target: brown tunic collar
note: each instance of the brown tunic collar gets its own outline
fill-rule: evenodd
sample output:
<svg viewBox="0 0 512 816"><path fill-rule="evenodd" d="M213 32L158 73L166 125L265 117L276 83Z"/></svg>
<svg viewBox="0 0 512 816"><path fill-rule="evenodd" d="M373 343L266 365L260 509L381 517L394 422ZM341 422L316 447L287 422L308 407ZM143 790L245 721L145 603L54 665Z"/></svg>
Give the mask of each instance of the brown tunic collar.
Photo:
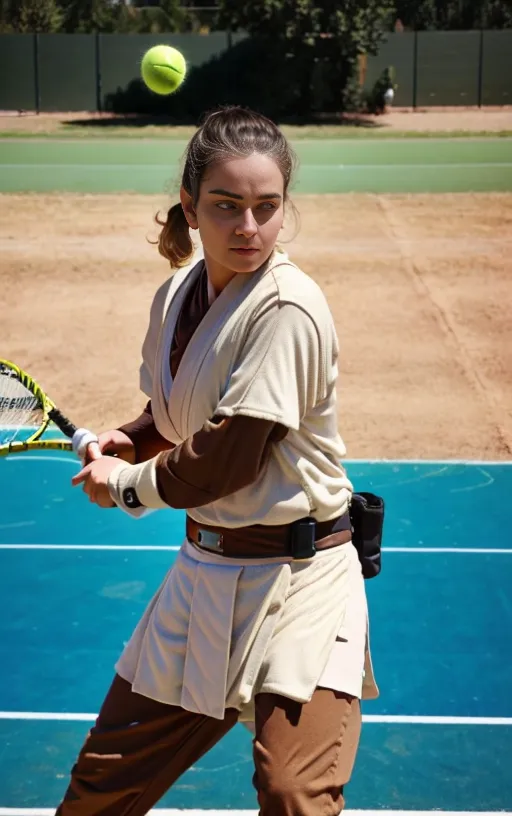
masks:
<svg viewBox="0 0 512 816"><path fill-rule="evenodd" d="M171 347L170 358L171 374L174 380L184 353L193 335L209 309L208 286L208 281L206 267L204 263L199 275L187 294L176 322L175 330Z"/></svg>

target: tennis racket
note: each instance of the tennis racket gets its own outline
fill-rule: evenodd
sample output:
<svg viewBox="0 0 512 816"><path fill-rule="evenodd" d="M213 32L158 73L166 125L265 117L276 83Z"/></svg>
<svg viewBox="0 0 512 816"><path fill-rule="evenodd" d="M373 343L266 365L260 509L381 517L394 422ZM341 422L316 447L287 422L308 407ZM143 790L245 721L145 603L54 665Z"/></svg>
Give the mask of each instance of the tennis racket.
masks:
<svg viewBox="0 0 512 816"><path fill-rule="evenodd" d="M0 359L0 458L33 450L73 450L84 464L89 448L97 450L89 450L98 458L101 454L98 444L98 437L92 432L83 428L78 428L64 416L35 380L15 364L5 359ZM52 421L67 439L42 439L44 434ZM125 513L134 518L140 518L152 511L144 507L131 509L122 507Z"/></svg>
<svg viewBox="0 0 512 816"><path fill-rule="evenodd" d="M28 374L12 362L0 358L0 457L32 450L74 450L82 461L85 457L88 445L97 443L97 436L86 429L79 429L62 414L36 381ZM52 421L67 438L65 439L42 439L44 434Z"/></svg>

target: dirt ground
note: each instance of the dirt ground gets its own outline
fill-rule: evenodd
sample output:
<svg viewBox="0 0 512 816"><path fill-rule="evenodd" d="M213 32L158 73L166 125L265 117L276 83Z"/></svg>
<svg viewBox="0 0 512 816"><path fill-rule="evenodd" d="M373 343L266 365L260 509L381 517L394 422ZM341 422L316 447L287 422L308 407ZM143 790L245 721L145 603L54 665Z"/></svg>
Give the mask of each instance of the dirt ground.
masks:
<svg viewBox="0 0 512 816"><path fill-rule="evenodd" d="M419 133L461 131L487 131L491 133L512 130L512 107L503 107L501 108L472 108L410 109L391 110L381 116L368 117L375 123L390 131L415 131Z"/></svg>
<svg viewBox="0 0 512 816"><path fill-rule="evenodd" d="M292 258L321 284L333 311L341 344L339 410L340 430L351 458L429 458L510 459L512 447L512 194L446 195L353 195L301 196L296 199L302 222L300 232L287 246ZM145 400L137 389L140 351L152 295L170 270L147 239L157 235L152 216L166 200L150 196L0 195L0 289L4 306L1 321L2 352L32 373L73 421L101 430L137 416Z"/></svg>
<svg viewBox="0 0 512 816"><path fill-rule="evenodd" d="M420 134L459 132L500 133L512 131L512 106L505 107L465 108L393 109L381 116L345 116L343 122L348 132L369 128L373 135L407 132ZM4 133L29 133L33 134L70 133L75 126L82 130L110 121L113 126L93 128L104 137L107 129L119 135L124 131L129 131L131 122L129 118L85 112L35 114L30 112L0 111L0 131ZM318 125L320 126L282 127L289 137L309 136L313 131L318 135L333 136L340 135L340 125ZM168 127L149 124L145 126L133 127L132 130L140 135L168 134L178 138L188 138L193 131L190 127Z"/></svg>

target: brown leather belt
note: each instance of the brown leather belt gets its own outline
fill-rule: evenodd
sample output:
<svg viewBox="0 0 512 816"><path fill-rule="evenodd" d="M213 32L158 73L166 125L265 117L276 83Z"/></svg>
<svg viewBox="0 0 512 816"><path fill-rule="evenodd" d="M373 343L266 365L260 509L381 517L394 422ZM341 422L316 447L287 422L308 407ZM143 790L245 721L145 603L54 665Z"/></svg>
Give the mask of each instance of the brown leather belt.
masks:
<svg viewBox="0 0 512 816"><path fill-rule="evenodd" d="M256 525L232 529L202 525L187 516L186 523L186 535L189 540L201 549L227 557L238 558L293 557L291 543L291 533L292 525ZM342 516L325 522L316 522L314 546L315 550L326 550L350 542L352 535L350 520L348 512Z"/></svg>

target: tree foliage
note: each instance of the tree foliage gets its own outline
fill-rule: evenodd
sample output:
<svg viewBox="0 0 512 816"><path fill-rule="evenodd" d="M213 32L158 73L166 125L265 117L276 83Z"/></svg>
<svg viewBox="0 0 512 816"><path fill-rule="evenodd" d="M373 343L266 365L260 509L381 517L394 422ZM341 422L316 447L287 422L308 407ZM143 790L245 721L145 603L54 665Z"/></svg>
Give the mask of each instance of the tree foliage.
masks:
<svg viewBox="0 0 512 816"><path fill-rule="evenodd" d="M318 44L319 39L334 38L335 47L340 47L346 52L361 53L375 50L394 15L394 3L376 0L347 0L342 4L335 0L219 0L219 19L221 26L233 29L243 29L252 34L275 37L290 41L301 41L311 45Z"/></svg>
<svg viewBox="0 0 512 816"><path fill-rule="evenodd" d="M53 33L59 30L61 26L62 12L57 0L3 0L0 4L0 31L11 31L23 33Z"/></svg>
<svg viewBox="0 0 512 816"><path fill-rule="evenodd" d="M61 17L61 31L65 33L86 33L98 30L110 31L114 29L114 10L108 0L58 0ZM37 3L41 0L33 0ZM43 3L48 0L42 0Z"/></svg>
<svg viewBox="0 0 512 816"><path fill-rule="evenodd" d="M394 3L376 0L346 0L342 5L336 0L219 0L219 18L221 25L244 30L254 36L266 38L273 46L281 49L293 63L293 73L298 79L300 87L297 103L297 111L307 115L315 105L315 76L322 75L322 82L317 84L329 90L330 100L323 99L321 108L337 110L344 106L343 101L355 72L359 55L376 53L394 18Z"/></svg>
<svg viewBox="0 0 512 816"><path fill-rule="evenodd" d="M154 33L184 31L191 27L189 23L190 12L183 9L179 0L161 0L158 6L139 8L123 0L0 0L0 32L38 32L51 33L57 31L65 33L89 33L93 32L118 33Z"/></svg>
<svg viewBox="0 0 512 816"><path fill-rule="evenodd" d="M512 5L510 0L396 0L396 16L406 27L416 30L463 30L496 28L500 29L512 27Z"/></svg>
<svg viewBox="0 0 512 816"><path fill-rule="evenodd" d="M276 38L295 44L300 43L313 45L318 38L334 37L333 49L341 48L344 54L372 53L380 39L383 28L390 30L398 18L406 28L420 30L463 30L479 28L512 28L512 0L346 0L342 3L336 0L219 0L216 27L245 30L254 35ZM186 31L201 27L202 14L209 21L213 17L211 10L195 11L189 6L213 6L210 0L131 0L6 0L0 0L0 31L41 32L137 32L152 33Z"/></svg>

